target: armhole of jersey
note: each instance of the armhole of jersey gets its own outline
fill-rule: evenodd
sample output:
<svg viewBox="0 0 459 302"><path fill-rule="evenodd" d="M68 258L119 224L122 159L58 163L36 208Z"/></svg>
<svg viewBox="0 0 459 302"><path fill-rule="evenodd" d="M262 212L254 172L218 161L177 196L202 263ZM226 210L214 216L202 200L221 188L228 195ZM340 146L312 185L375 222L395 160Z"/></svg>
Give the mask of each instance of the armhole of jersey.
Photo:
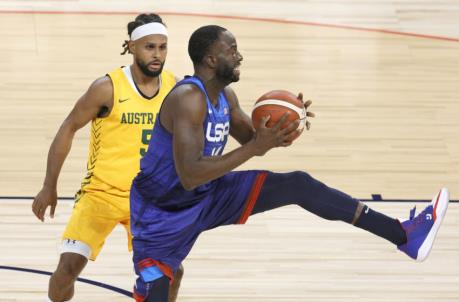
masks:
<svg viewBox="0 0 459 302"><path fill-rule="evenodd" d="M231 124L231 117L232 117L231 113L232 107L229 101L228 95L227 94L224 88L222 91L222 93L226 103L226 105L228 109L228 113L230 121Z"/></svg>
<svg viewBox="0 0 459 302"><path fill-rule="evenodd" d="M115 109L115 106L117 109L117 101L119 97L119 94L117 89L115 85L114 79L112 78L110 74L106 74L110 80L112 84L113 98L112 97L113 104L109 114L101 119L105 119L111 116Z"/></svg>
<svg viewBox="0 0 459 302"><path fill-rule="evenodd" d="M222 91L222 93L224 98L227 105L229 109L230 111L231 109L230 102L228 101L229 99L227 94L224 88Z"/></svg>

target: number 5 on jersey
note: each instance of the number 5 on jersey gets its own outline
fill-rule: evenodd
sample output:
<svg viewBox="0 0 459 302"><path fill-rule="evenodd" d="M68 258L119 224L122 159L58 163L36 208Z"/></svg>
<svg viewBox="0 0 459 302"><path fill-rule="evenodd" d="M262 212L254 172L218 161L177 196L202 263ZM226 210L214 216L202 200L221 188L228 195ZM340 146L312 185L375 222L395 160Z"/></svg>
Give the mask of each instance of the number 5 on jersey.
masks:
<svg viewBox="0 0 459 302"><path fill-rule="evenodd" d="M146 154L148 146L149 143L151 138L152 130L153 129L143 129L142 132L142 139L141 137L142 144L146 145L147 147L145 148L141 148L140 150L140 154L142 157Z"/></svg>

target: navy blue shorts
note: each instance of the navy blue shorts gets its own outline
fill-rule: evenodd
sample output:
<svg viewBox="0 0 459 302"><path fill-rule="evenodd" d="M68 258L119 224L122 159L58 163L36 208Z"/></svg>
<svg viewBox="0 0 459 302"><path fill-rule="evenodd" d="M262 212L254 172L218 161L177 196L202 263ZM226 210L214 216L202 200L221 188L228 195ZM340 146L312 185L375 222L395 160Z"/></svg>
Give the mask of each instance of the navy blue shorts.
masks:
<svg viewBox="0 0 459 302"><path fill-rule="evenodd" d="M251 170L253 171L243 171L231 172L216 180L217 186L198 203L188 208L175 211L166 211L148 202L141 222L131 221L131 228L133 232L133 259L136 273L139 277L136 284L136 293L142 296L146 294L146 283L150 281L143 278L142 271L151 267L155 267L172 280L174 273L188 254L201 232L220 226L232 224L242 224L247 221L257 200L267 174L265 171ZM131 191L130 202L141 203L145 202L133 185Z"/></svg>

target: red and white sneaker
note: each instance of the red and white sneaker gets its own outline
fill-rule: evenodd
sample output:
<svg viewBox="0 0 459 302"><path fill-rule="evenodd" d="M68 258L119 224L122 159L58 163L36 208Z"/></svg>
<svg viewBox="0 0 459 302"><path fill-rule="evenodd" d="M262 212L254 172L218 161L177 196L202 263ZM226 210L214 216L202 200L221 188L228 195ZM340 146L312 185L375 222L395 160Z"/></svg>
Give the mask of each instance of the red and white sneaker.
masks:
<svg viewBox="0 0 459 302"><path fill-rule="evenodd" d="M419 214L415 217L416 206L410 212L410 219L401 223L403 228L406 232L407 240L405 244L398 246L398 249L417 261L424 261L429 254L434 242L436 235L446 213L449 201L449 193L447 188L443 188L433 199L431 203Z"/></svg>

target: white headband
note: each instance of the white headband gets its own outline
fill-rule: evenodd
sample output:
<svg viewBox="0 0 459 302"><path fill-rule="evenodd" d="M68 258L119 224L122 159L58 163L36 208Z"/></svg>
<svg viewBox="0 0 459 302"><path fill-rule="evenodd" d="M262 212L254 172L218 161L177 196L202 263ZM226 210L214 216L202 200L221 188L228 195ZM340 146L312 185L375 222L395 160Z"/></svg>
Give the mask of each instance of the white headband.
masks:
<svg viewBox="0 0 459 302"><path fill-rule="evenodd" d="M168 36L166 27L162 24L157 22L151 22L153 23L148 23L140 26L135 29L132 33L130 37L132 42L133 41L134 41L144 37L148 35L158 34L161 35Z"/></svg>

